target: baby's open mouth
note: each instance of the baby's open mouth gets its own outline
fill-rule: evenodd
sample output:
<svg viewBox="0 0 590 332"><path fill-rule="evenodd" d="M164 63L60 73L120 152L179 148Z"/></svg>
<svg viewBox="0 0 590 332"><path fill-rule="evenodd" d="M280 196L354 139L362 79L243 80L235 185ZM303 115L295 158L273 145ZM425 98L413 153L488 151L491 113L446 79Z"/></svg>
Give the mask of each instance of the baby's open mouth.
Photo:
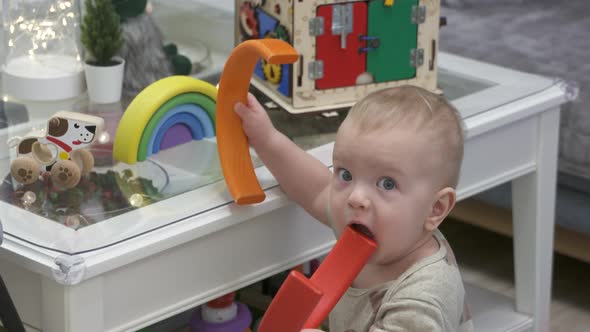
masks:
<svg viewBox="0 0 590 332"><path fill-rule="evenodd" d="M374 241L375 239L374 235L373 234L369 229L367 226L361 224L355 223L349 225L354 230L370 239Z"/></svg>

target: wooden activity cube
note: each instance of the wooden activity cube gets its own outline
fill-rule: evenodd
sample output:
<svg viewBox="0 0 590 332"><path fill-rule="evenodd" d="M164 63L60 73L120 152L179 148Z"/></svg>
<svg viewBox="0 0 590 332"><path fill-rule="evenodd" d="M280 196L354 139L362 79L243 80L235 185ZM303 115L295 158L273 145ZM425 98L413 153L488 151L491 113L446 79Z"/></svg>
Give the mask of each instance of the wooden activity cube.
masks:
<svg viewBox="0 0 590 332"><path fill-rule="evenodd" d="M437 88L437 58L440 15L440 0L236 0L236 42L259 38L278 38L289 42L301 56L294 65L272 65L262 61L256 66L253 85L290 113L302 113L348 107L367 94L380 89L407 84L419 86L434 92Z"/></svg>

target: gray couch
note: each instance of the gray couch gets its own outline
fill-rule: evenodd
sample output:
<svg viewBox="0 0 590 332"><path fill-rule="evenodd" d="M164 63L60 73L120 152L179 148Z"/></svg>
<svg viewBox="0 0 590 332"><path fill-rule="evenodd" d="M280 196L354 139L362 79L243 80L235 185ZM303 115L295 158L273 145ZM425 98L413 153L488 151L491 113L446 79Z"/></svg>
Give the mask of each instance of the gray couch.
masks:
<svg viewBox="0 0 590 332"><path fill-rule="evenodd" d="M565 2L548 0L443 0L442 15L447 18L448 25L441 29L440 44L442 50L516 69L551 77L558 77L577 85L580 90L579 99L564 106L562 111L559 152L559 169L556 208L556 222L561 226L590 235L590 150L590 113L586 110L590 102L590 39L587 34L590 29L590 0L570 0ZM510 207L510 185L504 185L479 195L479 199L504 207Z"/></svg>

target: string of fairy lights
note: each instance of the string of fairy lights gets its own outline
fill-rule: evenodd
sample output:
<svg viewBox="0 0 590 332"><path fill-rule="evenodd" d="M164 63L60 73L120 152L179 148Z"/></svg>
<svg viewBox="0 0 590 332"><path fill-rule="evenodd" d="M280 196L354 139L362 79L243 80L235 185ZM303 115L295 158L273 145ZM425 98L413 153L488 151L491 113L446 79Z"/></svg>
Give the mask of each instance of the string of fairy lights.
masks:
<svg viewBox="0 0 590 332"><path fill-rule="evenodd" d="M28 54L29 57L33 58L38 54L43 54L49 52L63 51L65 47L71 49L66 51L78 50L72 34L76 30L79 23L79 12L73 2L69 0L47 1L21 0L15 2L11 8L4 8L5 26L8 34L7 41L9 52L14 51L23 55ZM78 62L80 59L79 52L76 52Z"/></svg>

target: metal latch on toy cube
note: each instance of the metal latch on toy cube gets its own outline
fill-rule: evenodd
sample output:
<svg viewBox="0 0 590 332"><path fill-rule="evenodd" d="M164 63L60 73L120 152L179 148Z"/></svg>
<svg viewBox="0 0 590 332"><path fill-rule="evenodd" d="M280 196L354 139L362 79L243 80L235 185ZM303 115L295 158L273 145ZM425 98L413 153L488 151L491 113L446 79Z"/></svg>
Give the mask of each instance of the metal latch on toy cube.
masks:
<svg viewBox="0 0 590 332"><path fill-rule="evenodd" d="M340 35L341 39L341 48L344 49L346 48L346 38L348 34L352 33L353 29L353 3L346 3L348 4L333 5L332 28L332 35Z"/></svg>
<svg viewBox="0 0 590 332"><path fill-rule="evenodd" d="M426 18L426 7L424 6L413 6L412 9L412 23L415 24L422 24L425 22Z"/></svg>
<svg viewBox="0 0 590 332"><path fill-rule="evenodd" d="M360 35L359 38L361 42L365 42L367 46L359 48L359 53L362 53L370 51L375 50L381 45L379 37L374 36L370 36Z"/></svg>
<svg viewBox="0 0 590 332"><path fill-rule="evenodd" d="M323 61L319 60L317 61L313 61L308 64L308 71L309 71L308 75L309 79L314 80L320 79L323 78L324 74L323 69Z"/></svg>
<svg viewBox="0 0 590 332"><path fill-rule="evenodd" d="M416 68L424 64L424 50L422 49L411 49L410 54L410 64L411 66Z"/></svg>
<svg viewBox="0 0 590 332"><path fill-rule="evenodd" d="M324 31L324 17L318 16L320 17L315 17L309 20L309 26L310 36L318 36L323 35Z"/></svg>

